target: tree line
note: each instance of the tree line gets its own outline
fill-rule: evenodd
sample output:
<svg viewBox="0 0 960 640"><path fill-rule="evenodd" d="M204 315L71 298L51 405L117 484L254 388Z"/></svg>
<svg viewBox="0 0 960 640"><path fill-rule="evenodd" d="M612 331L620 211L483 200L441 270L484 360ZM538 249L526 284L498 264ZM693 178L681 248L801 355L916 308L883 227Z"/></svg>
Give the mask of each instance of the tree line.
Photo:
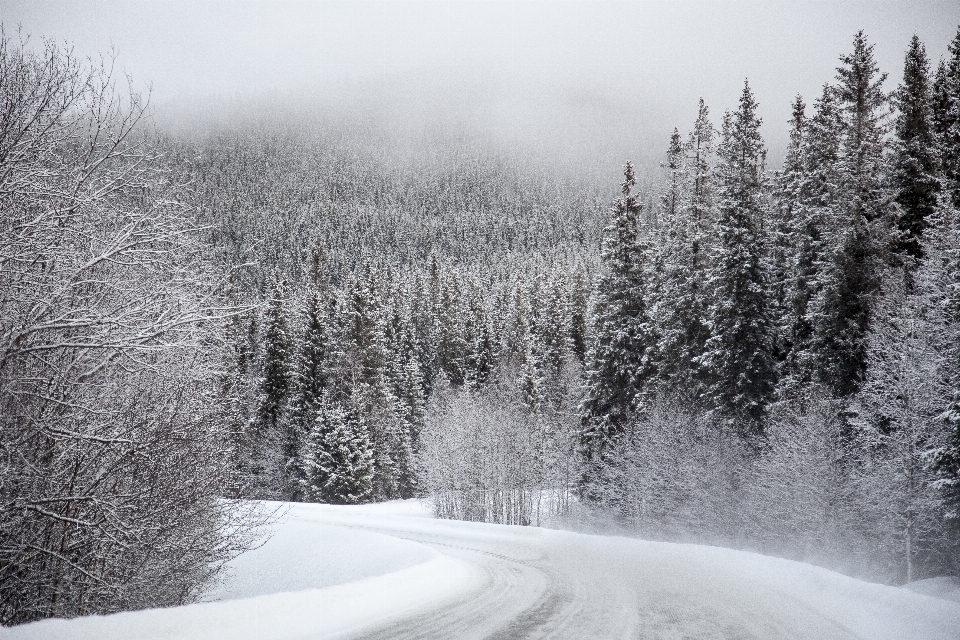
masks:
<svg viewBox="0 0 960 640"><path fill-rule="evenodd" d="M237 321L232 330L235 357L226 390L234 398L239 478L260 496L347 504L418 496L446 481L445 469L426 464L424 438L435 446L436 462L448 465L456 443L451 439L454 420L445 413L462 411L466 402L482 413L497 403L522 430L533 416L566 416L566 460L570 459L579 380L586 347L587 271L583 265L542 265L530 276L522 273L495 279L486 271L433 259L426 268L397 268L388 262L366 262L338 288L330 283L324 251L318 246L313 253L310 284L297 290L276 274L273 292L263 310ZM483 428L488 421L477 416L475 426ZM526 448L518 447L515 454L527 456ZM541 465L540 457L524 466Z"/></svg>

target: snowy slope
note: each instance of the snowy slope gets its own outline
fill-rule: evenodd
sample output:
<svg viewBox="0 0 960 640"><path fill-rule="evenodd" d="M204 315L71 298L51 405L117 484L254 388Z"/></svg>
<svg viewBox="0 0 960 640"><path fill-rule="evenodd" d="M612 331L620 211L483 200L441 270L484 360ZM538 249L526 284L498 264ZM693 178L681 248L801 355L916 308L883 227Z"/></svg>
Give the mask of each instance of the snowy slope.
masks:
<svg viewBox="0 0 960 640"><path fill-rule="evenodd" d="M288 510L273 527L273 533L267 544L237 558L228 565L226 580L209 594L206 600L225 600L336 585L397 571L436 558L437 552L423 545L382 534L326 524L306 507L301 506L291 515ZM427 514L417 502L400 503L409 515L423 515Z"/></svg>
<svg viewBox="0 0 960 640"><path fill-rule="evenodd" d="M358 507L293 505L270 543L235 564L233 577L217 594L238 599L175 608L62 621L46 621L0 631L3 639L222 638L583 638L867 638L912 640L960 638L960 604L902 589L868 583L805 564L714 547L645 542L627 538L578 534L563 531L432 520L415 501Z"/></svg>
<svg viewBox="0 0 960 640"><path fill-rule="evenodd" d="M960 579L953 577L938 577L912 582L903 587L915 592L960 603Z"/></svg>
<svg viewBox="0 0 960 640"><path fill-rule="evenodd" d="M329 524L326 512L337 514L340 508L295 504L273 526L273 535L265 545L236 559L228 568L226 579L206 599L216 601L169 609L158 609L68 620L48 620L8 629L0 628L0 639L99 640L223 639L252 640L329 637L361 631L431 606L439 606L477 585L479 574L475 568L418 543L378 533ZM361 507L363 518L385 514L424 518L428 512L415 501Z"/></svg>

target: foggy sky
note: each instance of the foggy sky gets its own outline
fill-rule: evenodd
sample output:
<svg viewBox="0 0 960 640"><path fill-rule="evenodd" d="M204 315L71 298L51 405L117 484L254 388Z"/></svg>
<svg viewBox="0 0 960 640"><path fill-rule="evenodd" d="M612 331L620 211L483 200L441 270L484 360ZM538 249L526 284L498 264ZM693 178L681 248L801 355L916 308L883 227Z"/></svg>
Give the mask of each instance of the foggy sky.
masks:
<svg viewBox="0 0 960 640"><path fill-rule="evenodd" d="M76 53L84 55L116 48L118 65L142 86L151 85L155 116L163 126L202 129L252 114L282 119L294 114L344 114L369 120L384 128L417 132L440 126L551 154L589 159L606 158L615 167L629 156L641 161L660 157L675 126L686 132L695 118L698 97L704 97L718 126L723 110L735 108L745 77L750 79L764 122L763 132L775 165L784 151L791 99L799 92L812 104L824 82L833 79L840 54L849 52L854 32L865 29L891 90L902 75L903 56L912 33L920 35L935 66L960 23L960 0L843 2L778 1L564 2L268 2L121 2L117 1L0 2L0 16L9 37L19 23L25 33L71 43Z"/></svg>

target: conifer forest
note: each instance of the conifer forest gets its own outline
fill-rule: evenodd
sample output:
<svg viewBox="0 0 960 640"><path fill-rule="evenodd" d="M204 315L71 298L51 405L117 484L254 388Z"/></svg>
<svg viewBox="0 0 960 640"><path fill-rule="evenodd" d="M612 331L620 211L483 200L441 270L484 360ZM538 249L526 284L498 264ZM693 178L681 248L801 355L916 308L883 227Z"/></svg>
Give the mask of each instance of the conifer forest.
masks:
<svg viewBox="0 0 960 640"><path fill-rule="evenodd" d="M639 539L726 546L806 562L872 581L897 585L934 576L960 576L960 30L945 51L929 51L917 36L902 44L902 68L880 70L869 34L856 32L817 95L795 96L782 165L769 163L752 79L743 82L738 103L725 110L700 100L694 121L677 123L645 162L624 162L621 175L582 177L542 159L496 153L445 139L418 156L396 152L374 134L340 121L227 127L201 133L168 132L153 119L147 94L104 59L86 59L51 41L27 40L7 26L0 50L0 625L194 602L229 560L259 543L258 525L271 517L262 500L354 505L415 497L427 500L438 518L532 526L599 513Z"/></svg>

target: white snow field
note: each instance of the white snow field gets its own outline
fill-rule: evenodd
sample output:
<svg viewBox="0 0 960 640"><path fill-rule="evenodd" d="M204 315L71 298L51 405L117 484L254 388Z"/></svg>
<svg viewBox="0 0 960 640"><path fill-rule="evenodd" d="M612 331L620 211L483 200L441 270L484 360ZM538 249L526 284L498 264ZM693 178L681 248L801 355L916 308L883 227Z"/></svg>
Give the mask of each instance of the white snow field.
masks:
<svg viewBox="0 0 960 640"><path fill-rule="evenodd" d="M715 547L662 543L544 529L435 520L414 500L357 507L294 504L275 526L275 536L263 547L234 561L233 574L213 596L228 599L180 607L65 620L50 620L0 630L3 640L272 639L368 638L387 639L557 638L758 639L960 639L960 603L906 589L868 583L806 564Z"/></svg>

